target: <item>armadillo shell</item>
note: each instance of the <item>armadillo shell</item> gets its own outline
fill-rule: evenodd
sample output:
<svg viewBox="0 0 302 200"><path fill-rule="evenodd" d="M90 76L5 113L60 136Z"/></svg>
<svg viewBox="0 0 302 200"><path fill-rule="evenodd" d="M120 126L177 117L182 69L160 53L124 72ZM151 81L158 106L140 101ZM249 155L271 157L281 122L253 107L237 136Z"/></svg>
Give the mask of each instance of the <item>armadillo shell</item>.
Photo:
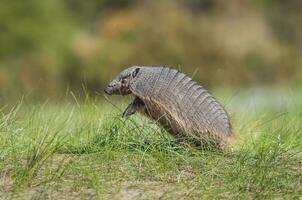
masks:
<svg viewBox="0 0 302 200"><path fill-rule="evenodd" d="M182 73L174 69L166 67L142 67L136 78L131 84L131 90L133 94L143 100L151 117L156 120L173 134L177 134L181 132L191 133L198 135L206 133L219 138L228 137L233 135L231 124L228 115L224 109L212 96L209 92L189 77Z"/></svg>

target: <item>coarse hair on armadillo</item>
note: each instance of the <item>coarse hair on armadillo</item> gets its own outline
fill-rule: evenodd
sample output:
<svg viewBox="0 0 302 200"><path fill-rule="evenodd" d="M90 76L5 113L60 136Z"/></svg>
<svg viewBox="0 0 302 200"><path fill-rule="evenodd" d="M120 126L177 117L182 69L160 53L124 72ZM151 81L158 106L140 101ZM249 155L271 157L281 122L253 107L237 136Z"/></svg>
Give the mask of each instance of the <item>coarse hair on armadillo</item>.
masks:
<svg viewBox="0 0 302 200"><path fill-rule="evenodd" d="M133 94L144 102L149 116L157 121L166 128L174 135L176 135L181 132L184 133L192 133L197 136L202 136L208 134L217 139L223 139L233 136L233 132L229 116L221 104L206 90L200 85L189 77L175 69L168 67L149 67L139 66L139 71L135 79L133 79L130 85L130 89Z"/></svg>

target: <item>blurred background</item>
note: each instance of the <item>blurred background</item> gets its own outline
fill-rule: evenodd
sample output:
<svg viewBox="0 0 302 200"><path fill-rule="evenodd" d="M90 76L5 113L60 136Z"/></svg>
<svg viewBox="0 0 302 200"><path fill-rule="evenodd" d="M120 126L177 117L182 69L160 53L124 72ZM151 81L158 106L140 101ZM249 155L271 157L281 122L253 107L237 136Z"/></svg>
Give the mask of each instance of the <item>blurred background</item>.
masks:
<svg viewBox="0 0 302 200"><path fill-rule="evenodd" d="M6 102L12 99L19 99L23 94L35 99L57 99L65 95L69 90L80 94L86 91L93 95L101 93L105 84L121 70L132 65L149 65L156 64L173 66L192 76L208 88L285 87L298 87L302 82L302 1L294 0L162 0L159 1L116 0L1 0L0 13L0 102Z"/></svg>

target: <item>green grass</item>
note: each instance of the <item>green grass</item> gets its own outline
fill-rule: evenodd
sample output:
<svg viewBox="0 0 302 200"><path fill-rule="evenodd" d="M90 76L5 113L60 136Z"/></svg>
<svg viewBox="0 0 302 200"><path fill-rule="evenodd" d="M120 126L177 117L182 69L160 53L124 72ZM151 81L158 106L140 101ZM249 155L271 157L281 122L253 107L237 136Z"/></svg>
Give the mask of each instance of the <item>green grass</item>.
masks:
<svg viewBox="0 0 302 200"><path fill-rule="evenodd" d="M185 147L179 144L165 132L146 119L138 116L125 120L120 117L121 113L107 102L100 102L92 100L81 103L72 103L29 105L22 103L13 108L3 107L1 111L0 122L0 198L7 199L69 199L73 198L84 199L90 198L99 199L232 199L249 199L253 198L264 199L280 198L293 199L299 199L302 195L302 99L299 95L283 98L281 94L246 94L240 93L231 98L221 98L230 112L233 119L237 135L231 144L234 149L233 153L206 150L202 151L192 147ZM119 107L124 108L125 104Z"/></svg>

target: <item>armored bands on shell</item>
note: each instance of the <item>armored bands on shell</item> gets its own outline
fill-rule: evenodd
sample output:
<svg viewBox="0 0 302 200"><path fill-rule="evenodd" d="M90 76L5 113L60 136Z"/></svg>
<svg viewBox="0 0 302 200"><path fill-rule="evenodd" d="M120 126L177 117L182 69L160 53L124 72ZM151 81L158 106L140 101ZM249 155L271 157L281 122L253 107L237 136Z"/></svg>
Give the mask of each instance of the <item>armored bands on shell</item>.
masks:
<svg viewBox="0 0 302 200"><path fill-rule="evenodd" d="M229 116L221 104L206 90L199 84L183 73L175 69L167 67L163 67L133 66L121 72L116 79L109 84L106 90L107 94L123 94L121 95L132 94L135 96L135 100L128 107L124 113L127 117L127 110L132 114L138 112L156 121L161 125L169 132L175 136L186 134L201 138L206 137L210 137L222 142L233 135L233 132Z"/></svg>

